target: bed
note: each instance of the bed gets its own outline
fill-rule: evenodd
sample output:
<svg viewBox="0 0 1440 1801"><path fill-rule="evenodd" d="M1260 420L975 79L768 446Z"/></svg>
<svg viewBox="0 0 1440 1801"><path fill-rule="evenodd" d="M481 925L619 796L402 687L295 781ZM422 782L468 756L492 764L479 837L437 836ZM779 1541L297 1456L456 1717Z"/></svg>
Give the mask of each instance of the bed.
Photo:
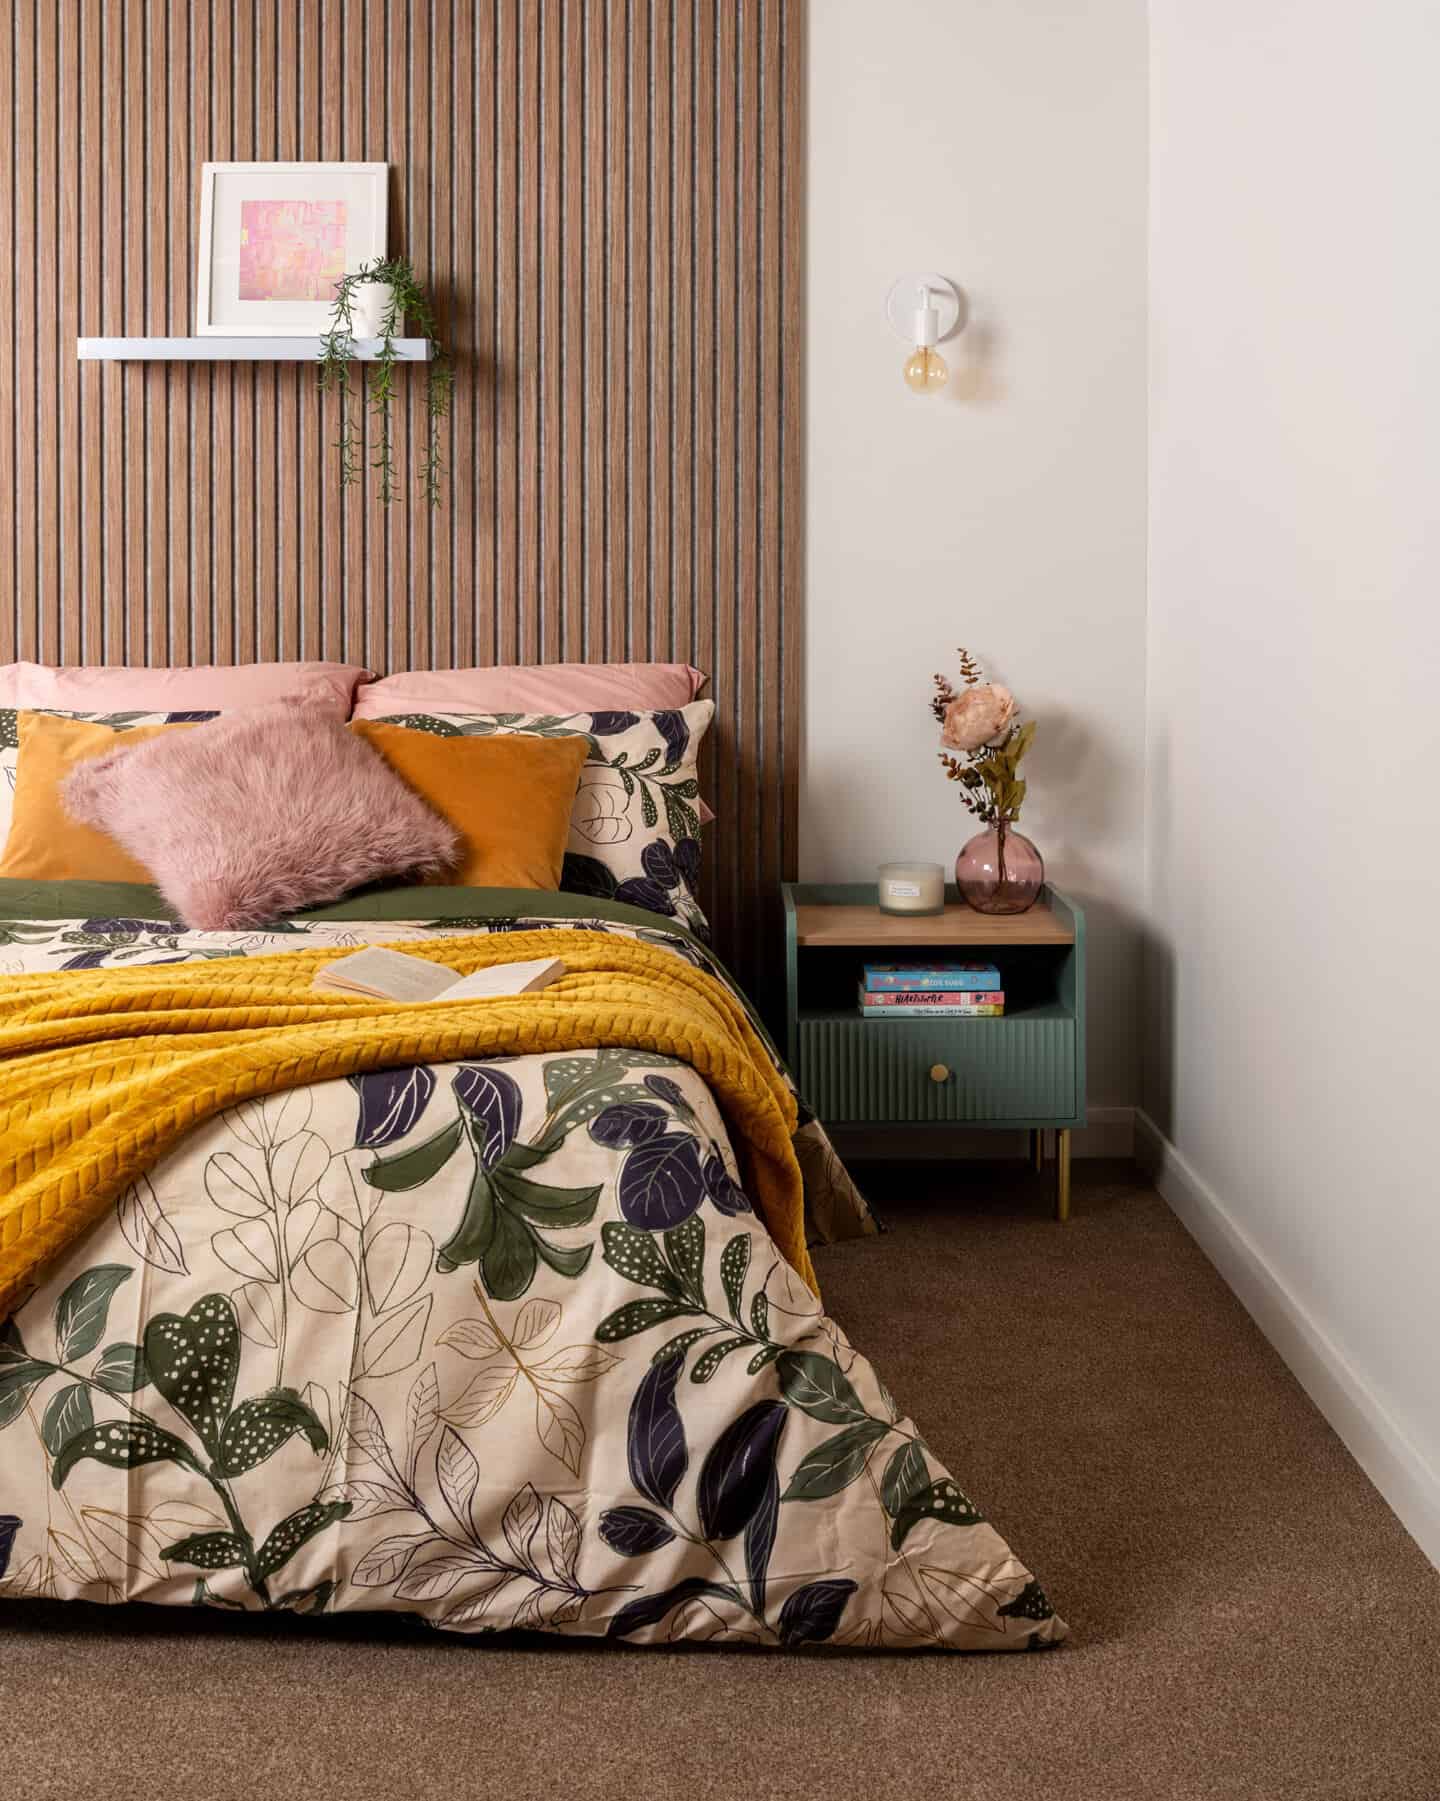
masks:
<svg viewBox="0 0 1440 1801"><path fill-rule="evenodd" d="M588 1045L427 1057L259 1091L194 1120L42 1271L0 1332L0 1595L258 1611L406 1610L447 1631L530 1630L644 1642L1021 1651L1057 1643L1066 1632L1040 1585L931 1451L806 1282L804 1245L787 1258L757 1201L755 1133L741 1134L736 1083L789 1082L777 1065L710 1080L646 1029ZM321 955L379 942L462 959L560 943L578 960L641 945L654 980L671 972L738 1009L753 1063L774 1058L763 1031L708 948L678 920L597 896L428 886L377 890L249 932L188 931L148 888L0 881L0 995L45 991L52 1019L110 970L134 996L247 962L247 972L310 968ZM806 1236L814 1244L876 1230L816 1123L789 1097L783 1159L803 1177Z"/></svg>

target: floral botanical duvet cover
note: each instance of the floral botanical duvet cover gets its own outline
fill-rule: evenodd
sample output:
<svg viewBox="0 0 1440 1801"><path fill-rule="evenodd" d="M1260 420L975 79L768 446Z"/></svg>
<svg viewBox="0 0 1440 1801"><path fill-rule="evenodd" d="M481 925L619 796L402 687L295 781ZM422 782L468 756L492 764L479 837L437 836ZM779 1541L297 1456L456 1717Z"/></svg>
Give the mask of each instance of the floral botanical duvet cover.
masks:
<svg viewBox="0 0 1440 1801"><path fill-rule="evenodd" d="M404 1609L450 1631L533 1629L651 1643L685 1640L878 1648L1031 1649L1065 1636L1039 1584L951 1477L777 1248L750 1204L715 1097L688 1064L624 1047L385 1069L242 1104L195 1128L47 1271L0 1333L0 1594L256 1610ZM173 962L557 925L640 937L723 977L708 951L678 926L639 910L577 897L424 888L363 896L261 933L192 933L171 921L150 890L0 883L0 973ZM816 1123L796 1134L813 1240L875 1229Z"/></svg>

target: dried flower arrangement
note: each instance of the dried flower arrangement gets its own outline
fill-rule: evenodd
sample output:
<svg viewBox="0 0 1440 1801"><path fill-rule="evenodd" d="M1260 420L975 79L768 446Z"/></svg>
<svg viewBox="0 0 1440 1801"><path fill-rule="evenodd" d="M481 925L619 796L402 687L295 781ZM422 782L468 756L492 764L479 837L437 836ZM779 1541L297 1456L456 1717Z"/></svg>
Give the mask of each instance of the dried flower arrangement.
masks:
<svg viewBox="0 0 1440 1801"><path fill-rule="evenodd" d="M1018 705L1006 687L985 680L980 666L962 646L959 650L962 689L957 693L948 678L936 673L930 709L942 729L940 759L949 780L960 784L962 802L984 824L999 830L1017 821L1026 791L1026 781L1018 775L1018 766L1034 738L1035 721L1018 724Z"/></svg>

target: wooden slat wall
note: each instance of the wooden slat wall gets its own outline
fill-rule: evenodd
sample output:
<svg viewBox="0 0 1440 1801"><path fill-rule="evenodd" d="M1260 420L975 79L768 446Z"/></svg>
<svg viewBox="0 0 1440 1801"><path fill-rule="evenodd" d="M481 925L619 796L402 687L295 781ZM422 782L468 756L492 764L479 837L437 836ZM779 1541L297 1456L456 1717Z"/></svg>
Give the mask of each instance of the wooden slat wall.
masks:
<svg viewBox="0 0 1440 1801"><path fill-rule="evenodd" d="M0 661L171 663L305 657L354 659L381 671L416 666L566 659L687 659L710 671L719 713L706 787L720 820L706 832L706 900L721 948L752 984L774 972L775 887L795 864L801 517L799 393L804 0L65 0L12 0L0 36L0 99L13 121L0 135L0 265L15 272L0 345ZM74 337L192 333L200 165L204 160L385 160L391 165L390 242L428 273L459 360L443 510L340 492L331 460L336 414L303 365L77 365ZM422 426L421 384L412 375L396 441L412 462Z"/></svg>

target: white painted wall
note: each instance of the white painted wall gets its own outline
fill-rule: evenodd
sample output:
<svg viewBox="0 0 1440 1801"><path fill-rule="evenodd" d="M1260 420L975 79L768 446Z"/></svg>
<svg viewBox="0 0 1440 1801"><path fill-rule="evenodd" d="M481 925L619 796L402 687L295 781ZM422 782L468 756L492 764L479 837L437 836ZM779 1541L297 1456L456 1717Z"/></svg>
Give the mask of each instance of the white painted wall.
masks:
<svg viewBox="0 0 1440 1801"><path fill-rule="evenodd" d="M1147 1036L1144 1105L1178 1153L1181 1192L1233 1279L1255 1282L1261 1315L1423 1545L1440 1562L1440 736L1440 334L1436 321L1440 203L1440 8L1431 0L1269 0L1155 0L1151 8L1151 374Z"/></svg>
<svg viewBox="0 0 1440 1801"><path fill-rule="evenodd" d="M1023 825L1041 847L1054 880L1084 901L1092 924L1090 1100L1100 1106L1137 1098L1137 911L1142 887L1145 552L1145 298L1146 26L1143 0L1077 6L1056 0L816 0L810 9L807 646L801 861L807 879L866 879L884 858L912 855L950 862L973 826L936 764L937 735L925 705L931 672L953 670L956 645L970 646L1040 722ZM967 293L972 317L964 336L942 347L956 378L938 397L913 397L900 380L906 349L886 328L882 303L895 276L924 267L940 270Z"/></svg>

